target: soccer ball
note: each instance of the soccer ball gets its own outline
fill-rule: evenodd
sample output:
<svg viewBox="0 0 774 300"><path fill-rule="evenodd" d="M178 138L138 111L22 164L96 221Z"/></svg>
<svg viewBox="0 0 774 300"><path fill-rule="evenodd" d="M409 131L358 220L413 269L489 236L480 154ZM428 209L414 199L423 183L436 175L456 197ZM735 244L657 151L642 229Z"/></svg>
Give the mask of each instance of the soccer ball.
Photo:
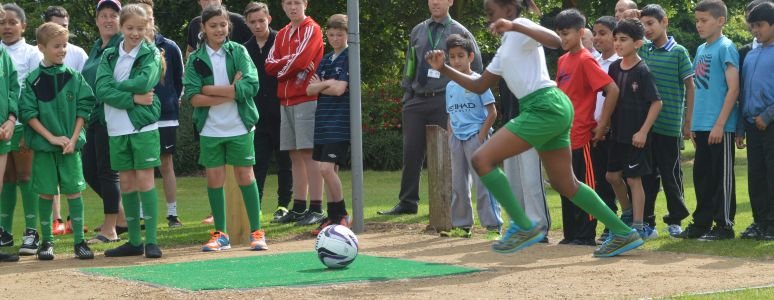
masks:
<svg viewBox="0 0 774 300"><path fill-rule="evenodd" d="M326 267L336 269L345 267L354 261L358 253L359 244L357 238L353 232L345 226L339 225L330 225L321 230L317 237L315 248L319 259Z"/></svg>

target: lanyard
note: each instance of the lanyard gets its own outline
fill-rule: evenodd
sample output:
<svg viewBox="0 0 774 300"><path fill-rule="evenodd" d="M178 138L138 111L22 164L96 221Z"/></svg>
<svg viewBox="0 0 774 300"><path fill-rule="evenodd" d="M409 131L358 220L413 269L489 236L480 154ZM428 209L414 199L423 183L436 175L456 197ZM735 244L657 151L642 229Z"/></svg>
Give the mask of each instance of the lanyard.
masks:
<svg viewBox="0 0 774 300"><path fill-rule="evenodd" d="M448 17L447 18L443 25L444 28L440 35L434 41L432 34L433 30L431 29L429 25L433 23L432 20L428 25L428 38L431 46L433 50L435 50L441 39L444 34L449 26L451 19L452 18Z"/></svg>

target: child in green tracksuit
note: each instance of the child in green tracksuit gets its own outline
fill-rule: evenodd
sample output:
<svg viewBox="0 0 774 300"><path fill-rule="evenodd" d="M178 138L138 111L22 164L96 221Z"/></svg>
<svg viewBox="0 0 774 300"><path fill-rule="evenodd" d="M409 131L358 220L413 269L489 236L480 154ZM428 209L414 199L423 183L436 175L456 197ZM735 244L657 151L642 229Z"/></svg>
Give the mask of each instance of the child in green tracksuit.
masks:
<svg viewBox="0 0 774 300"><path fill-rule="evenodd" d="M0 47L0 74L4 75L0 77L0 120L2 120L2 124L0 124L0 187L3 183L3 177L6 166L8 154L11 150L11 139L13 135L18 112L17 104L20 88L15 67L10 57L5 48ZM0 247L13 246L13 239L10 227L12 223L11 217L13 209L8 210L7 205L0 205ZM18 261L18 256L2 253L0 253L0 261ZM5 11L0 6L0 17L5 16Z"/></svg>
<svg viewBox="0 0 774 300"><path fill-rule="evenodd" d="M80 73L63 65L69 34L68 30L56 23L45 23L38 28L36 34L39 49L43 54L41 65L26 77L20 100L20 114L23 123L27 125L24 138L28 147L34 151L32 166L33 173L32 188L40 197L38 205L39 211L42 242L37 250L38 260L54 260L52 224L52 211L53 197L60 193L66 195L73 227L74 251L77 258L84 259L93 259L93 254L84 240L83 228L84 224L84 207L80 192L86 188L79 151L85 142L84 121L88 119L95 100L91 89Z"/></svg>
<svg viewBox="0 0 774 300"><path fill-rule="evenodd" d="M96 96L104 102L105 120L109 138L110 161L112 168L119 172L121 193L129 232L129 242L116 248L106 251L105 255L109 257L132 256L145 254L145 258L160 258L162 253L158 246L156 238L158 209L158 200L154 178L154 168L160 166L160 145L158 127L158 121L160 117L160 101L152 90L159 82L163 72L162 58L160 52L150 40L152 33L150 18L141 6L135 4L124 7L120 13L120 27L125 39L116 47L105 50L96 75ZM140 225L140 201L144 209L145 235L144 249Z"/></svg>
<svg viewBox="0 0 774 300"><path fill-rule="evenodd" d="M259 91L258 74L245 47L240 44L226 40L230 28L228 11L223 6L208 6L201 14L203 41L201 46L190 55L186 67L184 81L184 100L189 101L194 108L193 119L197 131L200 135L200 152L199 163L206 168L208 184L208 196L215 223L215 229L209 241L201 247L203 252L231 249L229 237L226 232L226 216L224 186L226 164L234 166L236 181L240 187L250 223L250 249L255 250L264 250L268 249L260 222L260 208L259 195L252 167L255 163L255 151L253 146L254 126L258 119L258 112L252 97Z"/></svg>

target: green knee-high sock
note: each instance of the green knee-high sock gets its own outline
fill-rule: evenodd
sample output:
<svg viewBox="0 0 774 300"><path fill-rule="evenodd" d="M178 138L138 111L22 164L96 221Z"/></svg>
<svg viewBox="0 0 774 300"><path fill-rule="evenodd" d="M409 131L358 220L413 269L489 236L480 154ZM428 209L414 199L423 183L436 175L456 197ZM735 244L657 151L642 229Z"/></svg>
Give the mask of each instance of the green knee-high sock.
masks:
<svg viewBox="0 0 774 300"><path fill-rule="evenodd" d="M25 181L18 184L21 190L22 197L23 203L23 208L25 216L25 224L26 228L36 228L37 224L38 202L38 195L33 191L31 181Z"/></svg>
<svg viewBox="0 0 774 300"><path fill-rule="evenodd" d="M139 216L140 214L140 201L138 192L130 192L128 193L122 193L122 201L127 222L130 244L134 246L138 246L142 245L142 236Z"/></svg>
<svg viewBox="0 0 774 300"><path fill-rule="evenodd" d="M225 193L223 187L218 188L208 188L208 192L209 202L211 207L211 211L213 215L215 228L217 232L218 231L225 233L227 232L226 223L226 214Z"/></svg>
<svg viewBox="0 0 774 300"><path fill-rule="evenodd" d="M53 200L40 198L38 207L40 216L40 226L41 232L40 237L42 241L53 241L52 222L52 212Z"/></svg>
<svg viewBox="0 0 774 300"><path fill-rule="evenodd" d="M240 186L241 194L242 192L243 199L247 212L250 224L251 232L257 230L261 228L260 219L260 211L259 192L257 186L256 181L252 181L251 183L245 186Z"/></svg>
<svg viewBox="0 0 774 300"><path fill-rule="evenodd" d="M13 222L14 212L16 204L17 198L16 188L17 186L15 182L5 182L2 189L2 193L0 196L0 228L7 232L12 233L13 231Z"/></svg>
<svg viewBox="0 0 774 300"><path fill-rule="evenodd" d="M495 197L498 202L502 205L506 212L514 223L523 229L531 229L533 226L532 221L527 217L523 208L518 202L511 188L507 177L501 168L499 167L480 177L482 182Z"/></svg>
<svg viewBox="0 0 774 300"><path fill-rule="evenodd" d="M73 234L73 240L75 244L81 243L84 239L84 234L83 230L84 226L84 203L81 196L73 199L68 199L69 214L71 219Z"/></svg>
<svg viewBox="0 0 774 300"><path fill-rule="evenodd" d="M601 199L592 189L583 183L580 183L580 186L575 196L570 200L575 204L602 222L610 231L617 235L624 235L630 233L631 229L622 222L616 215Z"/></svg>
<svg viewBox="0 0 774 300"><path fill-rule="evenodd" d="M150 190L145 192L139 192L142 204L142 208L144 212L145 234L145 242L149 244L157 244L157 234L158 212L158 195L155 187Z"/></svg>

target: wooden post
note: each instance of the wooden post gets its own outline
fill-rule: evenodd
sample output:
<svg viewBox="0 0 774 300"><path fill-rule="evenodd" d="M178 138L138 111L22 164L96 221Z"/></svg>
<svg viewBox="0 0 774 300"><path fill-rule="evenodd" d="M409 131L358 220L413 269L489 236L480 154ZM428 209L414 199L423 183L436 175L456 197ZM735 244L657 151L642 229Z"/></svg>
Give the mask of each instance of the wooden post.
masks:
<svg viewBox="0 0 774 300"><path fill-rule="evenodd" d="M234 245L240 245L245 244L249 241L248 237L250 233L249 222L241 191L235 177L233 166L227 165L225 170L226 174L226 178L224 187L226 196L226 211L227 229L231 244Z"/></svg>
<svg viewBox="0 0 774 300"><path fill-rule="evenodd" d="M427 160L429 184L428 186L429 194L429 223L428 230L435 230L437 231L450 230L452 225L451 218L451 199L452 195L451 176L451 156L448 144L448 132L443 128L436 125L427 125L426 130Z"/></svg>

